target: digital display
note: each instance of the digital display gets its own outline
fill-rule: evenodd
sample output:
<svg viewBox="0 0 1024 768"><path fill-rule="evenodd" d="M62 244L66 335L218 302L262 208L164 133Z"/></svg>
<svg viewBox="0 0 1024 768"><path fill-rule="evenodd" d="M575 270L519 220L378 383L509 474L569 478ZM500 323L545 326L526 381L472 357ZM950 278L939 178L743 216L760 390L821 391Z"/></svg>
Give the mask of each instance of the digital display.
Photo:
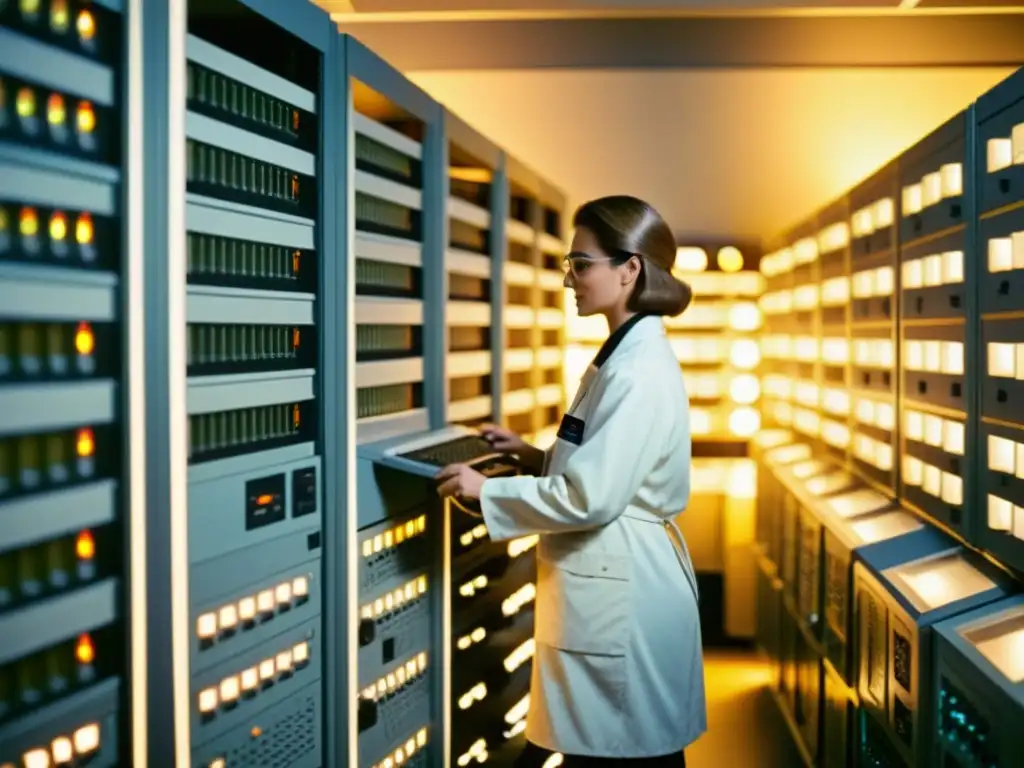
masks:
<svg viewBox="0 0 1024 768"><path fill-rule="evenodd" d="M286 516L285 487L285 474L279 474L274 476L248 481L245 488L246 500L246 517L245 524L246 530L254 530L284 520Z"/></svg>

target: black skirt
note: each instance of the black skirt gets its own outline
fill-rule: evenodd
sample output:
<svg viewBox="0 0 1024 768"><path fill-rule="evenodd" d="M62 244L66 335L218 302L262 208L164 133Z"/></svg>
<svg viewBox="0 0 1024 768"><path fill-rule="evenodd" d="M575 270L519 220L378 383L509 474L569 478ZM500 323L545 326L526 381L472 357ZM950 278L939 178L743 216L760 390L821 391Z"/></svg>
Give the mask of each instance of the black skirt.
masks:
<svg viewBox="0 0 1024 768"><path fill-rule="evenodd" d="M680 752L665 756L648 758L600 758L566 755L559 768L600 768L616 766L633 766L637 768L685 768L685 754ZM553 753L528 742L515 764L515 768L542 768Z"/></svg>

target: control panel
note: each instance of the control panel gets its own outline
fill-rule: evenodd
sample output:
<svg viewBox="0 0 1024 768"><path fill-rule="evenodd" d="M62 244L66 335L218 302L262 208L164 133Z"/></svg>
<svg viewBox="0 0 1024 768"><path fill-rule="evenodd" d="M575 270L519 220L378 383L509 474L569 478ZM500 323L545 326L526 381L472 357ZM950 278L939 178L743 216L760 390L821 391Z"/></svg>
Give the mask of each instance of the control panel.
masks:
<svg viewBox="0 0 1024 768"><path fill-rule="evenodd" d="M186 119L187 333L188 493L191 725L194 764L242 767L273 753L276 766L319 766L321 758L321 479L318 380L319 361L320 143L321 55L317 50L242 4L193 4L188 12Z"/></svg>
<svg viewBox="0 0 1024 768"><path fill-rule="evenodd" d="M122 3L53 1L0 3L0 472L0 746L0 765L81 764L111 766L129 763L126 710L130 653L125 605L129 577L127 555L129 451L133 448L126 404L128 315L127 274L131 268L124 205L127 174L123 141L128 110L125 93L126 21Z"/></svg>

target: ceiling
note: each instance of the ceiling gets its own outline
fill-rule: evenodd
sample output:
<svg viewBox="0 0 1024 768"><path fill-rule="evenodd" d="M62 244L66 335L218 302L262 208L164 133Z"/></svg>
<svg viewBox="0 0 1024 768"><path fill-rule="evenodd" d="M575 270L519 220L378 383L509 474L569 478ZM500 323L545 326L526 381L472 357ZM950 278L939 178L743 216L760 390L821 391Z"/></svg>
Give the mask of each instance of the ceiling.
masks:
<svg viewBox="0 0 1024 768"><path fill-rule="evenodd" d="M472 0L353 0L315 0L333 13L340 30L354 35L468 123L565 190L572 204L602 194L629 193L647 198L664 214L681 238L748 239L769 236L789 226L839 194L947 119L1024 63L1024 3L926 1L902 10L896 0L793 0Z"/></svg>

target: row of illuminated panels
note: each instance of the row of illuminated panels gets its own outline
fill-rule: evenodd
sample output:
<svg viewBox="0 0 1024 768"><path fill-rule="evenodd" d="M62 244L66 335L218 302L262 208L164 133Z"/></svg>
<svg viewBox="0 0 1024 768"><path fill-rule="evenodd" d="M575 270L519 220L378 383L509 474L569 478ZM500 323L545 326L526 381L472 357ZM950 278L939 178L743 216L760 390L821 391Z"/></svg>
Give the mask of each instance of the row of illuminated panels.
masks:
<svg viewBox="0 0 1024 768"><path fill-rule="evenodd" d="M676 268L675 275L689 283L694 295L693 303L681 316L664 319L670 343L682 367L688 394L693 402L690 414L693 437L731 436L748 438L760 428L760 415L754 407L761 395L761 384L755 372L761 361L761 350L754 334L762 328L764 317L756 302L764 287L764 278L755 271L729 272L725 265L717 272L693 271L706 265L690 264L688 268ZM601 317L579 317L571 297L567 295L567 343L564 378L567 398L571 400L585 371L607 335L607 325Z"/></svg>

